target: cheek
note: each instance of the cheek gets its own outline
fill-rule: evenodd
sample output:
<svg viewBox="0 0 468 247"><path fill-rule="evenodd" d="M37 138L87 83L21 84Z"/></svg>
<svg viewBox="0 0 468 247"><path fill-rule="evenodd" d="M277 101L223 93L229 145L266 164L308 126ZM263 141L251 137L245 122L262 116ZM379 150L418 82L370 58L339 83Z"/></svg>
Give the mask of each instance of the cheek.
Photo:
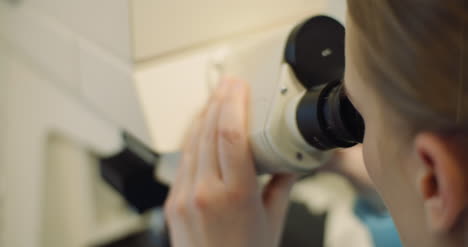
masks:
<svg viewBox="0 0 468 247"><path fill-rule="evenodd" d="M396 194L398 197L398 193L395 193L395 188L407 184L402 167L406 167L406 162L402 162L402 158L397 146L395 143L395 135L392 135L393 131L387 127L385 129L385 124L376 119L375 118L373 124L366 125L366 131L363 146L363 156L366 168L372 181L382 196L388 198L393 198ZM397 186L394 181L399 181Z"/></svg>
<svg viewBox="0 0 468 247"><path fill-rule="evenodd" d="M376 154L377 154L376 146L373 139L371 135L366 133L366 137L364 138L363 149L363 156L365 165L370 177L374 183L375 184L379 181L378 176L378 170L380 170L380 164L377 164L378 158Z"/></svg>
<svg viewBox="0 0 468 247"><path fill-rule="evenodd" d="M366 129L366 132L363 145L363 156L365 165L368 173L373 182L376 186L379 191L385 186L385 167L383 163L382 156L381 143L379 143L379 134L371 127Z"/></svg>

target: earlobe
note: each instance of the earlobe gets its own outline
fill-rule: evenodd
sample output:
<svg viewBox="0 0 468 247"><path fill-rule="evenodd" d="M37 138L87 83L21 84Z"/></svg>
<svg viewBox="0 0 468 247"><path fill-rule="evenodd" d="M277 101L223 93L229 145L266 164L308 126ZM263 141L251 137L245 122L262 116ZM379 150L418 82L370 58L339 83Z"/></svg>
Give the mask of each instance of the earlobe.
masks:
<svg viewBox="0 0 468 247"><path fill-rule="evenodd" d="M427 222L432 231L439 232L448 232L455 226L466 206L466 200L467 188L465 182L468 176L466 172L464 154L459 152L457 148L453 148L456 143L451 143L455 140L446 137L431 133L423 133L416 136L415 147L416 153L418 160L418 171L417 182L419 192L423 200Z"/></svg>

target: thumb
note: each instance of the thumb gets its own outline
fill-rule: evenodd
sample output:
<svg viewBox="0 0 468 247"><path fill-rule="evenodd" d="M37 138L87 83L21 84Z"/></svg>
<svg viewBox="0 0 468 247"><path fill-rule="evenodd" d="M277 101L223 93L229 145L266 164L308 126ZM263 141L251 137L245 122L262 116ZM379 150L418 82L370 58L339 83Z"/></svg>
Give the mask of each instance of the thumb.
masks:
<svg viewBox="0 0 468 247"><path fill-rule="evenodd" d="M276 218L281 221L285 214L289 204L289 195L292 187L297 180L298 176L294 174L278 174L273 176L265 188L263 194L264 205L269 213L273 218Z"/></svg>

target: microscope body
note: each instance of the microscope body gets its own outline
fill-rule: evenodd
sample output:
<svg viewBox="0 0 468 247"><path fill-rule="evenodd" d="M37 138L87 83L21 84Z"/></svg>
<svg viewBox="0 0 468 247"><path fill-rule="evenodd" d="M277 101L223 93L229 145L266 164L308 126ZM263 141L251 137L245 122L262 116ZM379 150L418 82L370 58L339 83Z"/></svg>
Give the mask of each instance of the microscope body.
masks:
<svg viewBox="0 0 468 247"><path fill-rule="evenodd" d="M219 54L213 58L213 81L220 81L222 77L235 77L248 82L250 86L250 111L249 139L258 174L275 173L303 173L312 171L325 163L330 156L330 150L354 146L363 141L364 125L362 118L352 105L344 92L342 80L344 72L344 27L337 21L327 16L315 16L298 25L286 27L241 40L228 47L220 47ZM124 135L125 148L117 155L101 161L104 178L119 191L141 212L164 201L168 191L167 185L171 184L182 153L158 153L151 150L130 136ZM128 159L139 161L140 168L133 167L129 168ZM154 171L156 182L150 172ZM155 199L154 194L162 195Z"/></svg>
<svg viewBox="0 0 468 247"><path fill-rule="evenodd" d="M296 26L289 26L266 33L247 38L228 47L221 48L214 61L217 76L214 80L218 81L223 77L232 77L241 79L249 83L251 92L249 138L258 173L280 173L289 172L302 173L311 171L325 163L330 156L330 149L351 147L362 141L364 129L362 118L349 101L344 92L342 81L344 74L344 27L335 19L325 16L315 16ZM164 154L160 160L157 174L163 174L158 178L171 177L170 167L174 168L179 159L180 153Z"/></svg>
<svg viewBox="0 0 468 247"><path fill-rule="evenodd" d="M310 146L300 134L295 121L295 109L299 100L306 92L306 88L298 82L290 65L284 61L284 52L288 37L292 28L285 28L264 38L237 48L233 53L228 55L223 65L225 76L234 76L248 82L251 90L250 113L250 143L259 173L290 172L307 172L321 165L328 156L328 152L324 152Z"/></svg>
<svg viewBox="0 0 468 247"><path fill-rule="evenodd" d="M287 27L251 41L247 41L233 49L223 62L223 72L225 76L234 76L249 82L251 90L250 142L259 173L296 172L300 173L310 171L320 166L329 158L331 149L352 146L360 141L363 129L362 120L343 93L342 82L344 74L344 27L335 19L324 16L315 16L294 27Z"/></svg>

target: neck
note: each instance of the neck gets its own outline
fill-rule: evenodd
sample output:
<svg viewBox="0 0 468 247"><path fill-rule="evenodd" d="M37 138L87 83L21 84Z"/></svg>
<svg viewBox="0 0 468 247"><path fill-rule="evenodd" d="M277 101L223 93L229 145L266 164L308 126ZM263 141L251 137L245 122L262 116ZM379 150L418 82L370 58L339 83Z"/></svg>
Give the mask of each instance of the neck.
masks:
<svg viewBox="0 0 468 247"><path fill-rule="evenodd" d="M431 247L468 247L468 208L462 215L458 223L453 227L451 231L442 233L437 233L432 231L426 231L420 232L420 235L415 238L404 239L404 246Z"/></svg>
<svg viewBox="0 0 468 247"><path fill-rule="evenodd" d="M459 246L468 247L468 210L465 210L462 214L458 223L456 224L451 232L447 234L446 239L448 244L442 246Z"/></svg>

